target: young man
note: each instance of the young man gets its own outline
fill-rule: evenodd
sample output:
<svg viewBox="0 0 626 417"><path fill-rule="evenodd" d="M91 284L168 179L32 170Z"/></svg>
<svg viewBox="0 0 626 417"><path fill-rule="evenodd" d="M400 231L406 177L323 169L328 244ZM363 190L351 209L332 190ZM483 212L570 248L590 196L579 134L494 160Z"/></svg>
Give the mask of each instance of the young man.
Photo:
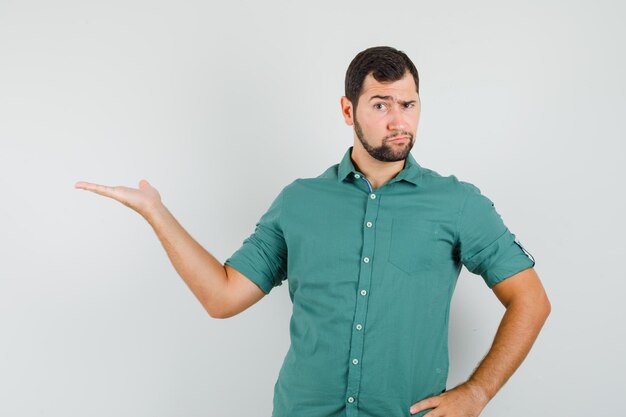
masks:
<svg viewBox="0 0 626 417"><path fill-rule="evenodd" d="M283 188L240 247L223 265L188 235L162 203L158 192L143 179L136 189L78 182L76 186L113 198L141 213L153 227L175 268L212 317L228 318L246 309L287 279L293 308L290 326L291 343L274 388L273 417L315 416L320 417L398 417L412 414L433 417L476 417L526 357L550 311L550 304L534 268L535 261L503 223L493 204L476 186L420 166L411 155L420 115L419 80L415 66L403 52L389 47L373 47L356 54L347 71L341 107L346 124L354 126L354 142L340 161L315 178L298 178ZM466 382L446 391L448 371L448 319L451 298L463 264L471 272L480 275L506 308L490 351Z"/></svg>

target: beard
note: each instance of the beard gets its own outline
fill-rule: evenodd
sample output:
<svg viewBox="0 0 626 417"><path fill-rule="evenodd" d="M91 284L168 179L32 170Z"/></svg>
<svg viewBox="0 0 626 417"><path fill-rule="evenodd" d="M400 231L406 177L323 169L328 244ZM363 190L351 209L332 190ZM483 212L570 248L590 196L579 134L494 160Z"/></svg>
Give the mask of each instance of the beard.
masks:
<svg viewBox="0 0 626 417"><path fill-rule="evenodd" d="M377 147L373 146L364 135L361 127L356 117L356 113L355 111L354 120L354 129L358 139L370 156L377 160L385 162L393 162L406 159L414 144L414 135L407 131L403 131L396 133L391 136L385 137L381 146ZM389 142L389 141L397 136L407 136L410 140L400 147Z"/></svg>

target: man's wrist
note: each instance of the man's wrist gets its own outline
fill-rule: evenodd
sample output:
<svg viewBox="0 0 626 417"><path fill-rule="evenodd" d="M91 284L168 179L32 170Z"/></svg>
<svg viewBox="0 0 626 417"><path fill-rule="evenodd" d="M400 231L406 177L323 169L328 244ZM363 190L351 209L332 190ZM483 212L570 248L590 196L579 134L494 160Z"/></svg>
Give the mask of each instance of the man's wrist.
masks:
<svg viewBox="0 0 626 417"><path fill-rule="evenodd" d="M474 379L470 378L469 380L464 383L469 388L472 393L474 397L481 401L486 405L490 401L494 394L490 394L489 390L482 384L478 381Z"/></svg>
<svg viewBox="0 0 626 417"><path fill-rule="evenodd" d="M168 211L164 204L160 200L150 205L146 208L142 214L145 219L151 224L159 218L168 213Z"/></svg>

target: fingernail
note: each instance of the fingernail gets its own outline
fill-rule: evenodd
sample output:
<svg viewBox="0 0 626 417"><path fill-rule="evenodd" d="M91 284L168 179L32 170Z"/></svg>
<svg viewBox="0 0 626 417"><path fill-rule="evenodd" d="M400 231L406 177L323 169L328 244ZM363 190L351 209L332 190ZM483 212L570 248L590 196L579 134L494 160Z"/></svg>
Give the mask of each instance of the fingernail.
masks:
<svg viewBox="0 0 626 417"><path fill-rule="evenodd" d="M410 413L413 414L415 413L415 409L414 408L410 408Z"/></svg>

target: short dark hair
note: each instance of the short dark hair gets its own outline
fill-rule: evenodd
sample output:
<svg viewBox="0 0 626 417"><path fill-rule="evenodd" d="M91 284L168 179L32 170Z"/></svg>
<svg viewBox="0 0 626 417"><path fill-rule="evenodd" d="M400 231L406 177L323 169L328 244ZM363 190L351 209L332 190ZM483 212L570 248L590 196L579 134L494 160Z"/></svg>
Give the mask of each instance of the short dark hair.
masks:
<svg viewBox="0 0 626 417"><path fill-rule="evenodd" d="M345 95L351 102L355 111L362 88L364 80L371 72L374 79L380 82L389 81L395 81L401 79L407 71L413 76L415 83L417 92L419 95L419 79L418 72L415 66L408 56L403 52L392 47L386 46L371 47L360 52L353 58L346 72L345 81Z"/></svg>

